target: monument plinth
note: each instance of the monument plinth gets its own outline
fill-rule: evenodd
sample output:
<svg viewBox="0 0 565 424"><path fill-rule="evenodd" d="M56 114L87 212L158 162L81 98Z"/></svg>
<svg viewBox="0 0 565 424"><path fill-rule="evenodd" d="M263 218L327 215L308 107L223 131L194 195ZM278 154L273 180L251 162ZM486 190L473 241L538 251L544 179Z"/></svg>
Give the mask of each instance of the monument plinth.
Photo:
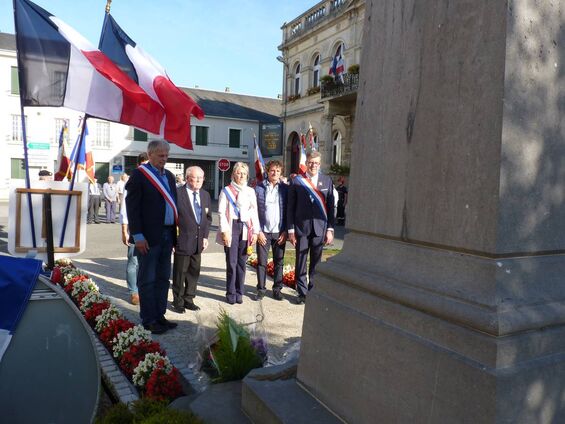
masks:
<svg viewBox="0 0 565 424"><path fill-rule="evenodd" d="M565 422L565 207L565 101L563 47L565 43L565 12L559 2L480 0L451 2L444 0L417 2L382 0L367 3L359 96L357 106L346 239L342 253L320 267L315 289L308 295L297 381L346 422L520 423Z"/></svg>

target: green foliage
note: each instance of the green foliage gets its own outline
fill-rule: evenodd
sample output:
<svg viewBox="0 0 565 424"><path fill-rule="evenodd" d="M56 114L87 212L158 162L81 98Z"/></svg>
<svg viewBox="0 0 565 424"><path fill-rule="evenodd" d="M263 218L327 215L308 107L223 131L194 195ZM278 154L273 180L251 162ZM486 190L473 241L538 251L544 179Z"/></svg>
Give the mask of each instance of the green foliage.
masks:
<svg viewBox="0 0 565 424"><path fill-rule="evenodd" d="M212 348L212 352L214 360L219 376L216 380L218 382L223 382L242 379L251 370L262 366L262 361L253 347L251 343L250 336L246 329L241 325L237 323L222 309L217 322L218 334L218 341Z"/></svg>
<svg viewBox="0 0 565 424"><path fill-rule="evenodd" d="M350 66L349 65L347 72L350 74L358 74L360 68L358 64L354 64Z"/></svg>
<svg viewBox="0 0 565 424"><path fill-rule="evenodd" d="M128 408L126 404L122 403L118 403L110 408L103 417L96 420L96 424L130 424L134 423L134 415Z"/></svg>
<svg viewBox="0 0 565 424"><path fill-rule="evenodd" d="M142 424L203 424L203 422L191 413L187 411L182 411L171 409L165 409L160 412L144 420Z"/></svg>
<svg viewBox="0 0 565 424"><path fill-rule="evenodd" d="M349 175L350 173L350 169L348 166L336 164L332 164L330 168L329 173L335 175Z"/></svg>
<svg viewBox="0 0 565 424"><path fill-rule="evenodd" d="M321 77L320 80L323 83L330 83L334 82L334 77L330 75L325 75Z"/></svg>
<svg viewBox="0 0 565 424"><path fill-rule="evenodd" d="M320 86L316 86L308 89L307 92L308 95L312 95L320 92Z"/></svg>
<svg viewBox="0 0 565 424"><path fill-rule="evenodd" d="M111 407L103 418L96 421L96 424L203 424L202 420L191 413L187 411L180 411L168 408L166 403L144 398L132 403L132 409L131 412L127 405L123 403L119 403Z"/></svg>
<svg viewBox="0 0 565 424"><path fill-rule="evenodd" d="M159 413L166 408L167 404L166 402L154 400L149 398L141 398L133 403L132 407L136 420L136 422L140 422L147 418Z"/></svg>

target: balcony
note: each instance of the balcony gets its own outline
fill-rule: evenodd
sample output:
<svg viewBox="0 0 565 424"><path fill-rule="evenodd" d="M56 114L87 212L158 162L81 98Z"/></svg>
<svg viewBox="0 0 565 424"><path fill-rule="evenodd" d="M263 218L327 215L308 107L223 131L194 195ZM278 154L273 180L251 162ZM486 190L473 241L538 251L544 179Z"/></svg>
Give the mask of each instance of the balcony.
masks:
<svg viewBox="0 0 565 424"><path fill-rule="evenodd" d="M321 99L340 96L344 96L350 94L356 93L358 89L359 85L359 73L343 73L338 80L322 83L321 90Z"/></svg>
<svg viewBox="0 0 565 424"><path fill-rule="evenodd" d="M284 43L285 43L295 38L300 36L312 28L331 17L335 16L343 7L347 3L346 0L330 0L328 1L322 2L302 15L286 26L285 31Z"/></svg>

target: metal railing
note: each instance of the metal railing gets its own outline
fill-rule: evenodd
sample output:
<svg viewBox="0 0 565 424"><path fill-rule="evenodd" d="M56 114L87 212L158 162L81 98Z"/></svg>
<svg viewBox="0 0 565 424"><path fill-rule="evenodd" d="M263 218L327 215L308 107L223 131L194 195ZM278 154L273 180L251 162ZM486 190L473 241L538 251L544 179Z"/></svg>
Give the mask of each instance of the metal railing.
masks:
<svg viewBox="0 0 565 424"><path fill-rule="evenodd" d="M340 96L356 92L359 86L359 74L357 73L353 74L345 73L338 77L335 81L323 82L321 88L321 99L327 98L329 97Z"/></svg>
<svg viewBox="0 0 565 424"><path fill-rule="evenodd" d="M285 38L284 42L287 42L301 35L310 29L316 26L321 22L334 15L337 14L340 8L345 5L346 0L331 0L326 2L317 9L314 10L307 14L305 14L298 18L292 23L290 25Z"/></svg>

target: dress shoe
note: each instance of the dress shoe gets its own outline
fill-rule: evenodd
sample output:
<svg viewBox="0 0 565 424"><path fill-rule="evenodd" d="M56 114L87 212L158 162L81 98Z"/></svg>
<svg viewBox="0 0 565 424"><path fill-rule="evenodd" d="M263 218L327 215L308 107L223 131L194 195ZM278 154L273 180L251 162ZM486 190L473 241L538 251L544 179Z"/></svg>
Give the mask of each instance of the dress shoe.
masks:
<svg viewBox="0 0 565 424"><path fill-rule="evenodd" d="M155 323L144 325L144 328L149 331L153 334L161 334L165 333L168 329L168 327L158 322L155 322Z"/></svg>
<svg viewBox="0 0 565 424"><path fill-rule="evenodd" d="M307 303L306 302L306 296L300 295L296 298L296 304L298 305Z"/></svg>
<svg viewBox="0 0 565 424"><path fill-rule="evenodd" d="M187 309L192 311L196 311L200 310L200 307L196 305L192 302L185 302L184 306L186 310Z"/></svg>
<svg viewBox="0 0 565 424"><path fill-rule="evenodd" d="M281 292L280 293L280 289L279 291L273 291L273 298L276 300L281 301L283 300L283 296Z"/></svg>
<svg viewBox="0 0 565 424"><path fill-rule="evenodd" d="M234 299L227 296L226 297L226 302L231 305L235 304L235 300Z"/></svg>
<svg viewBox="0 0 565 424"><path fill-rule="evenodd" d="M137 293L131 295L131 304L134 305L139 305L140 301L139 296Z"/></svg>
<svg viewBox="0 0 565 424"><path fill-rule="evenodd" d="M237 297L236 299L236 303L241 304L243 303L243 301L242 297Z"/></svg>
<svg viewBox="0 0 565 424"><path fill-rule="evenodd" d="M167 320L167 319L163 317L158 320L158 322L159 324L167 328L168 329L173 329L177 327L178 325L178 323L172 322Z"/></svg>
<svg viewBox="0 0 565 424"><path fill-rule="evenodd" d="M256 294L256 300L258 301L263 299L265 295L265 292L261 291L258 291Z"/></svg>
<svg viewBox="0 0 565 424"><path fill-rule="evenodd" d="M176 313L181 314L185 313L185 309L184 306L178 306L173 304L171 307L171 310Z"/></svg>

